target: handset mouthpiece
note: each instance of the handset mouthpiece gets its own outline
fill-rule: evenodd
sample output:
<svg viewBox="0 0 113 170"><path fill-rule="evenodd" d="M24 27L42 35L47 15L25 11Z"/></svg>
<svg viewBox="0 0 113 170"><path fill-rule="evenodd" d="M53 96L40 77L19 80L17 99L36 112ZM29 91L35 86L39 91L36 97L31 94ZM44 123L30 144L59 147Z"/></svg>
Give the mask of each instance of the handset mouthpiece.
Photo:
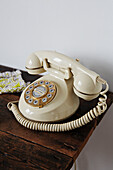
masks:
<svg viewBox="0 0 113 170"><path fill-rule="evenodd" d="M39 74L45 72L45 70L43 68L42 62L41 64L39 57L38 59L38 55L37 57L33 52L27 59L26 64L26 68L29 74L33 74L34 75Z"/></svg>

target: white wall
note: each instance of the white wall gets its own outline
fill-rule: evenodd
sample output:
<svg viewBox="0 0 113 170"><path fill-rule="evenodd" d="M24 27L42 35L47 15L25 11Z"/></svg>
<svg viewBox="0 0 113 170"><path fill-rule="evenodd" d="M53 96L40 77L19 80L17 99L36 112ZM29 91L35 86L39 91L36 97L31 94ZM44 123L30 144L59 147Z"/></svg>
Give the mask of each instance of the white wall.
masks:
<svg viewBox="0 0 113 170"><path fill-rule="evenodd" d="M0 0L0 64L16 67L20 69L24 69L26 58L29 54L35 51L40 50L55 50L59 52L63 53L71 57L75 56L80 59L80 62L89 68L95 71L101 75L105 79L109 82L110 86L110 90L113 90L113 23L113 0L9 0ZM78 159L78 170L95 170L113 169L112 161L113 155L113 151L111 150L113 141L113 132L112 134L113 127L109 124L113 122L113 114L112 116L113 106L112 109L108 111L108 113L102 121L98 128L97 128L84 149L81 153Z"/></svg>

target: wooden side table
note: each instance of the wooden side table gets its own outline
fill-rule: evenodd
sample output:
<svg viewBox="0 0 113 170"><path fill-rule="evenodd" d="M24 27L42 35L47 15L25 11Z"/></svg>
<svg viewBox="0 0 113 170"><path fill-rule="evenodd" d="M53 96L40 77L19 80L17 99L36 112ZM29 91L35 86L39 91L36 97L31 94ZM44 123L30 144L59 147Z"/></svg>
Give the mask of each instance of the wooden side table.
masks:
<svg viewBox="0 0 113 170"><path fill-rule="evenodd" d="M0 169L7 170L11 169L16 170L20 170L20 169L24 170L49 169L62 169L62 170L66 169L70 169L77 158L79 154L85 145L96 127L100 122L106 113L106 112L102 115L88 124L78 129L73 130L68 132L53 133L47 132L34 131L26 128L22 126L17 122L12 113L8 110L6 106L9 101L18 100L20 95L21 94L1 94L0 97ZM93 100L94 101L87 102L81 99L81 104L77 112L71 117L67 121L72 120L77 118L81 116L97 104L97 99ZM25 72L22 72L24 80L29 81L33 81L40 76L32 76ZM108 96L107 103L109 108L113 101L113 93L108 92ZM15 69L3 66L0 66L0 71L11 71Z"/></svg>

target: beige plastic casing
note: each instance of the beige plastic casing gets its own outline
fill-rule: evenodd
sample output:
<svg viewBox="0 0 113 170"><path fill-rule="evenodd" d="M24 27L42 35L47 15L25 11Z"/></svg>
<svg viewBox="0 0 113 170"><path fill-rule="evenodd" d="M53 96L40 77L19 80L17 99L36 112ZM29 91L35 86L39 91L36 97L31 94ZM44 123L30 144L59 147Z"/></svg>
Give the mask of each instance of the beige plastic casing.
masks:
<svg viewBox="0 0 113 170"><path fill-rule="evenodd" d="M26 63L26 67L29 73L32 74L38 74L48 70L49 74L44 76L38 80L46 80L51 81L55 84L57 88L57 92L55 98L49 103L43 107L42 108L34 107L27 103L26 102L24 98L24 90L20 98L19 103L19 109L22 114L28 119L35 121L48 122L52 122L62 120L72 115L77 109L79 105L79 100L78 96L86 100L91 100L97 97L99 94L102 88L102 83L98 82L97 79L99 75L92 71L86 68L78 62L71 58L59 53L51 51L38 51L40 52L33 53L29 56Z"/></svg>
<svg viewBox="0 0 113 170"><path fill-rule="evenodd" d="M68 131L82 126L88 123L103 113L107 108L107 97L106 93L110 87L106 81L99 77L99 75L94 72L89 70L83 66L78 62L62 54L56 52L48 51L38 51L40 52L32 53L28 58L26 64L27 71L31 74L38 74L48 70L49 74L39 79L32 83L32 84L39 81L39 85L33 85L30 94L33 98L32 93L34 88L40 86L40 81L44 79L43 84L46 88L46 81L53 82L53 87L57 86L54 90L56 96L49 102L44 105L42 104L42 108L36 107L40 106L40 102L34 107L34 101L38 99L38 98L32 99L32 103L28 105L28 100L24 100L27 93L27 90L31 88L30 85L24 90L20 98L19 102L15 101L9 102L7 106L13 113L17 121L22 125L30 129L36 130L56 132L63 131ZM82 116L76 119L69 122L63 123L52 123L58 121L65 119L73 114L77 109L79 105L79 100L78 96L86 100L91 100L97 97L100 93L101 96L98 99L97 105ZM105 84L105 90L101 92L102 84ZM38 101L43 101L40 97ZM18 102L19 109L16 104L14 104ZM48 89L47 93L50 92ZM57 88L57 93L56 91ZM43 94L46 95L48 94Z"/></svg>

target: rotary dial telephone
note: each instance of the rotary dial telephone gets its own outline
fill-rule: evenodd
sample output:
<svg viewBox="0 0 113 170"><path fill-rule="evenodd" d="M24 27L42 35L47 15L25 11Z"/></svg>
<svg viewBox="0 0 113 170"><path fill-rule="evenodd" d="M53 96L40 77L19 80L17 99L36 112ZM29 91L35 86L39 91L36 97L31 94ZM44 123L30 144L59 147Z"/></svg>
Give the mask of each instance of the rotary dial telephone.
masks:
<svg viewBox="0 0 113 170"><path fill-rule="evenodd" d="M88 69L82 65L77 61L71 58L59 53L51 51L40 51L31 54L28 58L26 64L26 68L29 74L35 75L42 73L46 71L49 73L38 79L32 83L28 86L26 88L22 93L18 102L18 106L13 102L8 103L8 107L13 113L15 117L19 123L26 127L34 130L51 131L66 131L74 129L82 126L86 124L96 117L100 115L108 108L106 103L107 97L105 93L108 91L108 85L106 81L101 78L98 74ZM99 101L96 107L91 110L83 116L78 119L65 123L59 123L59 121L65 119L69 117L76 112L79 106L79 97L85 100L89 101L98 97L99 95L104 96L99 98ZM104 91L102 91L102 84L106 84L106 87Z"/></svg>

